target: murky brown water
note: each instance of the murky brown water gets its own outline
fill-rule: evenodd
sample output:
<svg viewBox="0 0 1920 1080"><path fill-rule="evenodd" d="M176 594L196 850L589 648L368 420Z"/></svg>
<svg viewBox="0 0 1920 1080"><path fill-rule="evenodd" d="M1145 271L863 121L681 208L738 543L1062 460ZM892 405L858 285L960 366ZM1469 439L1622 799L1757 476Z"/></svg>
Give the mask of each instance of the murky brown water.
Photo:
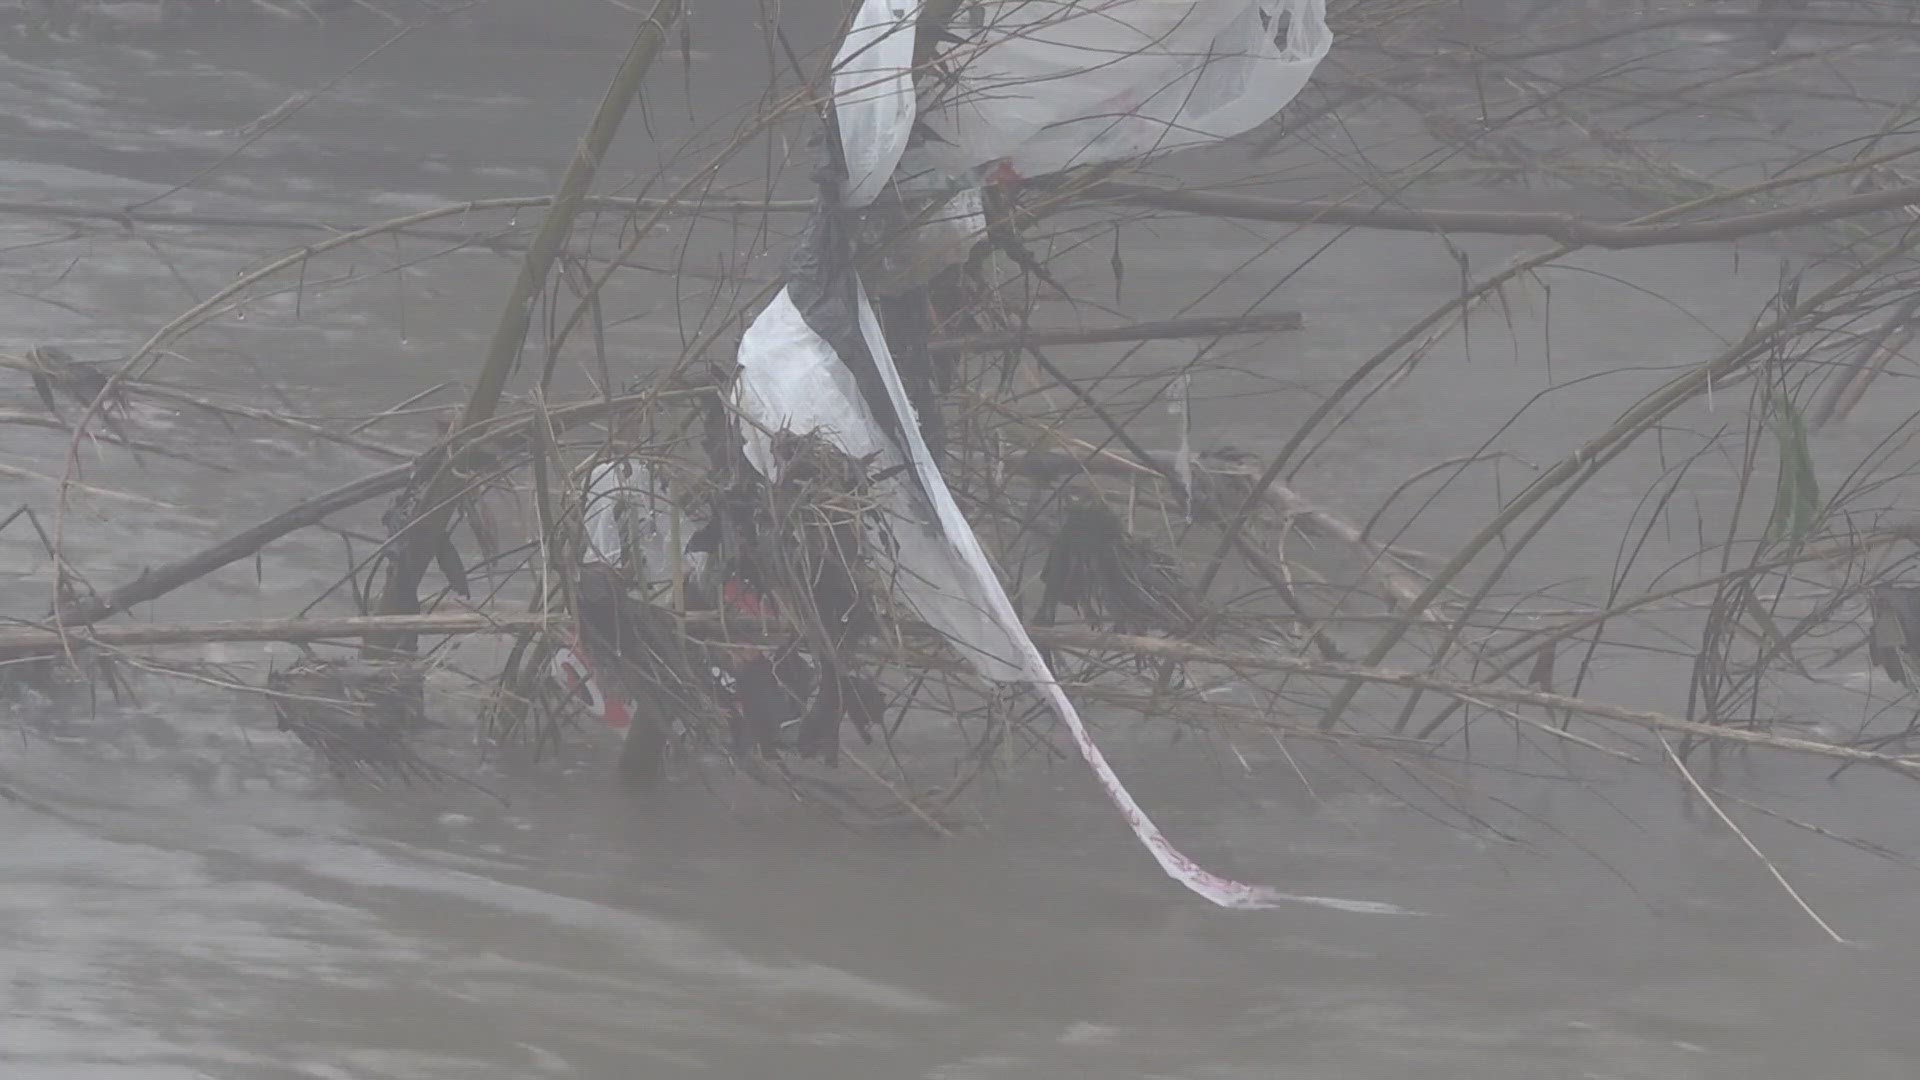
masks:
<svg viewBox="0 0 1920 1080"><path fill-rule="evenodd" d="M1289 745L1310 790L1276 746L1167 747L1164 733L1112 731L1105 736L1135 790L1177 840L1208 864L1298 891L1388 900L1429 914L1387 919L1306 909L1226 915L1164 882L1074 761L1010 768L977 807L986 828L950 841L854 837L759 790L715 777L636 795L613 784L604 747L578 746L560 763L495 762L479 773L510 805L458 788L382 794L330 784L254 703L188 684L151 681L138 704L14 710L30 729L0 753L0 1078L720 1077L973 1078L1899 1078L1920 1074L1920 1038L1911 1025L1920 939L1911 872L1750 816L1744 825L1855 947L1831 946L1712 819L1684 815L1678 789L1595 759L1548 760L1486 739L1474 752L1495 767L1402 774L1390 759ZM619 12L584 1L515 6L402 41L207 180L156 208L367 220L462 198L547 190L623 45ZM1582 255L1515 313L1516 333L1443 348L1317 457L1300 486L1361 517L1419 467L1478 448L1493 426L1548 387L1627 368L1536 404L1499 444L1530 462L1552 461L1669 373L1744 328L1775 282L1777 248ZM202 31L131 45L9 42L0 61L0 145L7 198L119 205L165 192L235 146L231 129L343 70L387 34L346 24L321 32ZM1169 220L1129 236L1128 304L1150 318L1256 258L1205 310L1228 311L1288 278L1273 303L1308 313L1308 329L1238 358L1247 374L1198 386L1201 438L1270 451L1352 363L1458 288L1458 264L1437 239L1358 235L1307 261L1330 232L1272 227ZM365 412L469 371L514 263L481 251L372 277L435 246L413 241L317 264L312 272L364 281L261 300L198 333L156 374L324 417ZM57 342L87 360L121 355L173 315L292 239L285 234L119 226L0 216L0 350ZM110 583L382 463L352 451L155 409L139 421L226 473L90 450L86 481L143 499L80 498L68 529L77 565ZM654 139L625 138L614 177L658 167L676 139L754 98L765 64L743 4L698 13L691 122L677 64L648 105ZM1724 782L1830 827L1910 847L1920 805L1895 781L1761 759L1731 767ZM1660 464L1653 450L1586 497L1516 567L1514 581L1582 599L1602 589L1629 516ZM280 614L338 572L339 541L303 535L140 612L149 620ZM613 329L614 356L635 370L678 348L702 286L636 272L620 285L619 307L648 316ZM1607 654L1594 692L1672 710L1686 680L1683 660ZM1472 532L1497 495L1482 476L1416 520L1409 542L1444 551ZM0 535L0 611L40 611L47 564L14 529ZM1890 392L1820 445L1821 464L1855 459L1910 411ZM1422 787L1440 778L1473 789L1519 844L1460 827ZM0 426L0 460L46 474L60 467L50 432ZM1694 480L1710 522L1738 463L1706 462ZM44 484L0 477L0 509L48 499ZM1390 123L1354 117L1350 137L1392 156ZM1479 269L1530 247L1481 239L1461 244ZM1301 186L1326 185L1325 136L1299 169ZM1692 550L1691 533L1655 538L1650 562ZM783 15L817 41L825 3ZM224 646L187 656L246 665L261 652ZM1839 699L1786 695L1780 707L1815 715ZM1898 66L1880 57L1856 75L1898 84ZM8 408L31 401L23 380L0 382ZM1234 401L1278 378L1299 391ZM1725 419L1700 408L1683 419L1701 431ZM1497 766L1579 775L1532 779Z"/></svg>

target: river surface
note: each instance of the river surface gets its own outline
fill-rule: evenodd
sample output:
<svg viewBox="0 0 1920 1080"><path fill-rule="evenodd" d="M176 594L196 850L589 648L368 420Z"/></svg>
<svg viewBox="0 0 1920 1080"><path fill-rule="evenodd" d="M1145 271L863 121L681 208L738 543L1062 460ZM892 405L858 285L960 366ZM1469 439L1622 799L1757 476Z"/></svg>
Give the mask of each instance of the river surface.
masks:
<svg viewBox="0 0 1920 1080"><path fill-rule="evenodd" d="M1909 1080L1920 1073L1920 880L1910 870L1747 813L1742 826L1851 944L1829 943L1739 841L1665 779L1598 757L1503 759L1487 735L1489 766L1402 767L1363 750L1213 744L1113 726L1104 734L1136 794L1202 863L1293 891L1387 901L1423 914L1396 918L1316 909L1216 912L1162 878L1074 759L1030 756L999 775L957 838L856 836L751 785L689 778L638 794L614 783L604 740L538 762L496 757L475 774L507 803L457 785L387 792L334 784L252 699L181 680L139 679L137 701L14 702L0 773L0 1078L7 1080L750 1077L834 1080L1457 1078L1532 1080ZM548 192L623 48L633 18L602 2L495 2L395 43L215 171L245 123L343 73L393 32L371 16L318 28L205 27L57 42L18 37L0 49L0 199L203 213L362 223L474 197ZM1478 447L1505 417L1554 386L1498 444L1533 464L1555 461L1647 390L1749 326L1790 249L1769 244L1579 255L1465 347L1455 336L1337 437L1296 479L1303 491L1361 520L1415 471ZM1336 230L1172 219L1128 228L1128 315L1166 315L1242 266L1200 309L1228 313L1279 286L1271 305L1306 312L1307 329L1240 350L1196 385L1197 438L1270 453L1351 366L1460 287L1456 249L1419 234L1355 234L1319 254ZM307 293L256 297L184 340L154 376L332 423L468 376L515 269L511 255L412 238L314 262ZM64 532L75 566L103 587L390 462L375 455L146 403L128 429L192 456L193 464L92 446ZM118 356L240 272L318 234L0 215L0 352L56 343L88 361ZM600 187L690 174L676 144L732 125L764 87L768 51L748 5L732 0L696 12L690 71L672 47ZM713 275L770 280L782 242L748 230L727 244L703 235L688 274L624 274L613 287L612 361L637 375L698 330ZM1831 784L1817 764L1757 758L1732 764L1721 782L1788 814L1905 849L1920 825L1912 786L1858 770ZM1661 468L1652 448L1598 483L1514 567L1516 586L1571 602L1600 596L1632 513ZM284 615L338 575L343 541L312 532L138 611L143 621ZM1410 153L1386 117L1316 127L1288 173L1288 191L1340 191L1363 144L1384 160ZM1414 546L1448 552L1491 513L1500 490L1489 470L1416 518L1404 507L1385 516ZM1684 706L1685 658L1609 653L1587 693L1676 712ZM0 536L0 613L39 614L48 599L48 559L18 522ZM1720 522L1737 460L1701 464L1692 508L1653 540L1649 563L1691 551L1695 525ZM1843 471L1912 411L1888 393L1817 442L1822 467ZM6 425L0 462L31 475L60 472L63 436ZM1897 98L1914 53L1863 53L1848 76ZM292 652L214 645L174 654L249 675ZM825 38L831 6L812 0L780 12L802 54ZM30 475L4 475L0 512L27 501L52 528L50 486ZM1732 63L1745 44L1706 33L1676 40L1682 64ZM1479 829L1446 810L1433 785L1471 791L1501 830ZM1457 247L1482 272L1539 243L1478 239ZM1743 415L1740 399L1688 412L1672 443ZM1856 697L1781 694L1773 706L1805 715L1862 707ZM1108 240L1065 280L1105 299ZM1814 110L1746 119L1817 136L1836 117ZM748 185L771 168L765 155L723 169L725 183ZM25 379L0 371L5 407L34 408ZM675 227L640 256L673 263ZM408 445L405 429L375 426L365 436ZM1834 676L1865 682L1859 653ZM1595 196L1573 208L1625 213Z"/></svg>

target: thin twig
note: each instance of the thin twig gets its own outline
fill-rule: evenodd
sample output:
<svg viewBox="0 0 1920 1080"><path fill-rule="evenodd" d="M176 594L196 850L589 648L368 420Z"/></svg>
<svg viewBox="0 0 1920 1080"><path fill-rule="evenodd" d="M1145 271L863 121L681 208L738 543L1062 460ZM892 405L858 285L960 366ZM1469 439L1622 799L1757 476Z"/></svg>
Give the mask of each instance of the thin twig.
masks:
<svg viewBox="0 0 1920 1080"><path fill-rule="evenodd" d="M1770 874L1801 910L1825 933L1837 944L1849 943L1830 924L1811 907L1773 862L1726 813L1705 787L1701 785L1664 735L1659 735L1659 741L1668 758L1693 790L1756 858L1760 860Z"/></svg>

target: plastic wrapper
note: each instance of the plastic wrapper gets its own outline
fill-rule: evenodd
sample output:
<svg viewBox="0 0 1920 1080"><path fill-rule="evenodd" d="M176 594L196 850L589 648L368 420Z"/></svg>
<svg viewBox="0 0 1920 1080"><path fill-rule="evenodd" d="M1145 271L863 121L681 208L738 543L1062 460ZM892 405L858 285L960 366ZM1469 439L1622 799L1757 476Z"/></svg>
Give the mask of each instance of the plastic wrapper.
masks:
<svg viewBox="0 0 1920 1080"><path fill-rule="evenodd" d="M1024 178L1201 145L1240 135L1271 118L1299 94L1332 45L1322 0L985 0L967 7L953 29L961 40L946 42L936 53L952 82L912 77L915 0L866 0L838 57L835 110L848 165L847 204L870 204L900 166L916 121L938 136L913 151L914 162L965 176L1003 163Z"/></svg>
<svg viewBox="0 0 1920 1080"><path fill-rule="evenodd" d="M985 602L982 614L992 622L997 640L1005 639L1018 674L1010 678L996 674L975 660L976 670L1000 681L1023 681L1038 691L1063 723L1111 802L1120 810L1129 827L1168 876L1219 907L1263 910L1287 901L1370 914L1406 914L1404 910L1390 904L1286 893L1265 886L1245 883L1210 872L1177 849L1131 795L1101 751L1030 636L974 533L955 503L915 425L906 425L907 455L930 496L948 548L969 573L967 582ZM896 407L907 407L904 389L876 316L862 291L858 308L865 340Z"/></svg>
<svg viewBox="0 0 1920 1080"><path fill-rule="evenodd" d="M982 188L974 186L920 201L925 205L913 208L893 206L861 212L858 229L863 257L859 275L874 285L875 295L894 295L925 287L946 268L966 262L987 231Z"/></svg>
<svg viewBox="0 0 1920 1080"><path fill-rule="evenodd" d="M583 498L584 547L581 562L628 569L646 592L657 591L671 582L675 567L673 515L679 511L666 497L664 480L649 463L632 457L594 463L590 470ZM587 712L615 730L626 731L631 725L634 707L618 689L617 680L601 679L576 630L555 651L549 663L549 673L561 687L581 700ZM683 575L698 575L706 554L682 551L680 568ZM680 532L690 535L693 527L685 524Z"/></svg>
<svg viewBox="0 0 1920 1080"><path fill-rule="evenodd" d="M871 472L882 473L908 462L900 446L885 432L851 370L834 346L810 325L792 299L791 289L783 289L748 329L741 342L734 404L748 421L742 427L745 456L764 475L776 479L770 435L782 431L819 433L852 458L872 458ZM914 475L898 474L877 484L872 494L884 503L885 515L871 526L880 533L872 550L892 552L901 596L919 617L947 637L985 676L1002 682L1024 679L1015 642L992 612L992 604L970 567L952 545ZM917 413L906 404L907 425L918 440Z"/></svg>
<svg viewBox="0 0 1920 1080"><path fill-rule="evenodd" d="M976 167L1005 158L1017 174L1029 177L1213 142L1243 134L1274 116L1303 89L1332 42L1321 0L1077 0L1067 3L989 0L984 5L984 26L951 50L960 68L959 85L935 116L925 116L953 145L953 154Z"/></svg>
<svg viewBox="0 0 1920 1080"><path fill-rule="evenodd" d="M898 171L916 179L977 173L997 161L1027 176L1232 137L1268 119L1297 94L1330 44L1322 0L1114 0L1050 4L989 0L970 9L982 18L945 57L965 57L957 92L945 95L943 141L922 137L909 168L902 167L919 113L911 75L915 0L865 0L837 59L835 117L843 160L842 207L825 198L788 267L787 285L742 336L735 396L747 460L776 480L772 436L783 431L821 435L880 475L905 464L875 492L888 506L874 549L894 551L903 598L988 680L1031 685L1059 717L1110 800L1167 875L1218 906L1263 909L1287 900L1362 912L1399 912L1389 904L1288 894L1215 875L1177 850L1127 791L1032 641L982 545L945 484L928 437L936 413L918 370L903 371L856 267L850 233L862 231L853 208L869 207ZM880 252L878 259L914 259L913 241L932 244L939 264L942 236L905 233L904 252ZM971 247L975 216L965 212L949 240L949 250ZM903 356L925 352L902 341Z"/></svg>
<svg viewBox="0 0 1920 1080"><path fill-rule="evenodd" d="M906 150L916 112L913 66L915 21L921 8L920 0L865 0L857 10L836 56L833 81L835 119L843 146L859 148L859 154L848 153L843 198L848 206L867 206L884 190Z"/></svg>
<svg viewBox="0 0 1920 1080"><path fill-rule="evenodd" d="M664 481L649 463L630 458L596 463L590 470L584 498L583 520L586 544L582 560L632 568L634 579L648 591L671 582L675 567L673 516L680 511L667 498ZM696 574L705 555L698 552L685 552L683 547L678 563L684 576ZM694 525L682 523L681 536L691 535Z"/></svg>
<svg viewBox="0 0 1920 1080"><path fill-rule="evenodd" d="M1398 913L1401 909L1372 902L1290 894L1229 879L1206 870L1174 847L1124 786L1026 632L989 559L940 474L877 315L857 277L852 277L854 327L845 326L846 305L831 299L838 291L809 276L804 288L816 301L805 311L793 300L794 284L782 290L743 335L735 393L746 457L762 474L775 475L771 434L784 431L819 433L853 458L871 457L876 473L905 462L911 473L885 481L879 495L889 504L887 519L873 526L886 534L876 548L893 550L903 597L922 619L941 632L986 679L1031 685L1065 723L1076 746L1131 829L1169 877L1221 907L1248 909L1293 902L1367 913ZM829 266L832 252L818 245L818 227L793 263L799 274L851 275L850 268ZM880 398L863 387L860 372L878 380ZM883 409L900 419L885 425L875 413Z"/></svg>

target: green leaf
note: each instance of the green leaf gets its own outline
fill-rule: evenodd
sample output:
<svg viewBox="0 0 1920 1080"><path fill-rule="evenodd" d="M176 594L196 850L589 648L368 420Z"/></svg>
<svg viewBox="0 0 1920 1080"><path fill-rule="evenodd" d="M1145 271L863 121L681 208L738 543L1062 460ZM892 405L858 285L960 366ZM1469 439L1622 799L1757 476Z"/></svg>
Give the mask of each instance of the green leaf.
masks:
<svg viewBox="0 0 1920 1080"><path fill-rule="evenodd" d="M1803 413L1783 395L1775 398L1775 428L1780 460L1775 503L1767 531L1768 541L1795 543L1805 539L1820 515L1821 498L1813 466Z"/></svg>

